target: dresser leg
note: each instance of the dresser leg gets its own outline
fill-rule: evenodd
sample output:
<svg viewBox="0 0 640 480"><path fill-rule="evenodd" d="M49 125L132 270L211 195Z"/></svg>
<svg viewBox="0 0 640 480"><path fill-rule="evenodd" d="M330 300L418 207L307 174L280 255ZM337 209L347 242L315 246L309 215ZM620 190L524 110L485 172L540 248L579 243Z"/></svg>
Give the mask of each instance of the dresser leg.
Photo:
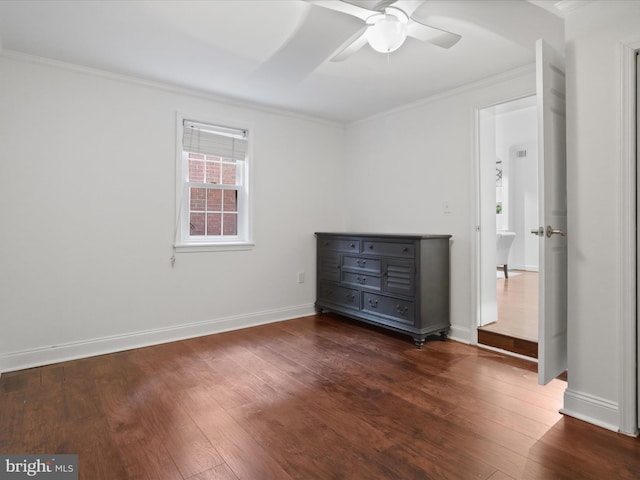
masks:
<svg viewBox="0 0 640 480"><path fill-rule="evenodd" d="M421 349L425 342L425 337L413 337L414 341L415 344L418 349Z"/></svg>

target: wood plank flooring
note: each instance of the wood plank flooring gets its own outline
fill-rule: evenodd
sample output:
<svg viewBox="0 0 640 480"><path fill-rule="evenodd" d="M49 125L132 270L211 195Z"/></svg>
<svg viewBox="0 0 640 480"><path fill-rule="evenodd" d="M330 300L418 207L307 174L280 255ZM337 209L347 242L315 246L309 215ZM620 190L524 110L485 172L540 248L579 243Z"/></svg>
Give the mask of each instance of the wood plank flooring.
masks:
<svg viewBox="0 0 640 480"><path fill-rule="evenodd" d="M404 479L638 479L640 475L640 441L559 414L565 383L556 379L544 388L536 384L535 364L452 341L429 340L419 351L408 336L395 335L327 313L248 329L5 374L0 377L0 453L78 453L81 480L171 479L175 480Z"/></svg>
<svg viewBox="0 0 640 480"><path fill-rule="evenodd" d="M530 357L537 358L538 340L538 272L517 271L511 273L508 279L502 278L497 278L497 295L498 317L497 321L478 328L478 342L484 344Z"/></svg>

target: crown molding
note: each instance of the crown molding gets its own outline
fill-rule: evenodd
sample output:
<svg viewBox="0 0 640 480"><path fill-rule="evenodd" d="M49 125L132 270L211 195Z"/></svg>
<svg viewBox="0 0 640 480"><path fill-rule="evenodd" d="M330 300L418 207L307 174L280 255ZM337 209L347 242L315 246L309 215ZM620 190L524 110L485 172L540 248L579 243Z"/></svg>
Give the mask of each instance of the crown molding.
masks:
<svg viewBox="0 0 640 480"><path fill-rule="evenodd" d="M352 127L372 120L415 108L448 98L452 97L507 81L535 73L535 63L533 63L497 74L448 90L444 91L428 97L373 115L364 118L350 123L346 126Z"/></svg>
<svg viewBox="0 0 640 480"><path fill-rule="evenodd" d="M108 71L53 59L28 54L11 50L4 50L0 49L0 57L23 62L43 65L69 71L136 85L175 94L189 96L215 102L229 106L300 119L335 127L344 128L343 123L275 107L227 96L210 93L177 85Z"/></svg>
<svg viewBox="0 0 640 480"><path fill-rule="evenodd" d="M565 17L569 14L587 5L595 2L595 0L561 0L554 3L555 8L556 8L560 11L562 16Z"/></svg>

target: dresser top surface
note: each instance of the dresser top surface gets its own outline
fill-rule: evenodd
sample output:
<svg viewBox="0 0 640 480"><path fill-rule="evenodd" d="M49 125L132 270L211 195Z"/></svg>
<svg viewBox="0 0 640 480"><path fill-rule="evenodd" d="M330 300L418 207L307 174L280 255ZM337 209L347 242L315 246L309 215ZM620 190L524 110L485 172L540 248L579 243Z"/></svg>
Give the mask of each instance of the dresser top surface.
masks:
<svg viewBox="0 0 640 480"><path fill-rule="evenodd" d="M356 232L315 232L315 236L327 236L350 237L357 237L397 239L408 239L412 240L427 239L447 239L453 236L449 234L399 234Z"/></svg>

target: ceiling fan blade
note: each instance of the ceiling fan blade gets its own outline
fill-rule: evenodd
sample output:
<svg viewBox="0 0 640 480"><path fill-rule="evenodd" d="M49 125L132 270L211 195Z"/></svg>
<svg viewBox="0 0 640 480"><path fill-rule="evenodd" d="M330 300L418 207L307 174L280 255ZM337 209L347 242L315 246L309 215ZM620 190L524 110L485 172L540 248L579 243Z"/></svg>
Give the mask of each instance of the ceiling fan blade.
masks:
<svg viewBox="0 0 640 480"><path fill-rule="evenodd" d="M353 39L355 34L360 32L365 26L359 19L346 15L336 15L324 8L309 8L307 14L288 40L269 58L253 71L248 82L250 87L257 86L261 88L269 86L277 91L285 85L290 87L302 81L320 65L332 57L336 51L340 51L349 40ZM327 35L327 25L331 25L331 35Z"/></svg>
<svg viewBox="0 0 640 480"><path fill-rule="evenodd" d="M361 19L364 21L372 15L376 13L370 10L351 3L344 2L340 0L306 0L309 4L320 6L332 10L348 14Z"/></svg>
<svg viewBox="0 0 640 480"><path fill-rule="evenodd" d="M341 1L366 9L377 12L383 12L385 8L391 6L398 0L341 0ZM421 2L424 0L417 0Z"/></svg>
<svg viewBox="0 0 640 480"><path fill-rule="evenodd" d="M423 24L411 18L408 25L408 36L437 45L443 48L449 48L456 44L461 39L460 35L440 29L439 28Z"/></svg>
<svg viewBox="0 0 640 480"><path fill-rule="evenodd" d="M352 37L349 41L345 42L347 46L343 48L336 55L331 58L331 62L341 62L345 60L362 48L367 42L367 31L368 27L365 27Z"/></svg>
<svg viewBox="0 0 640 480"><path fill-rule="evenodd" d="M390 6L397 8L401 10L410 18L413 14L424 2L424 0L398 0L394 2Z"/></svg>

